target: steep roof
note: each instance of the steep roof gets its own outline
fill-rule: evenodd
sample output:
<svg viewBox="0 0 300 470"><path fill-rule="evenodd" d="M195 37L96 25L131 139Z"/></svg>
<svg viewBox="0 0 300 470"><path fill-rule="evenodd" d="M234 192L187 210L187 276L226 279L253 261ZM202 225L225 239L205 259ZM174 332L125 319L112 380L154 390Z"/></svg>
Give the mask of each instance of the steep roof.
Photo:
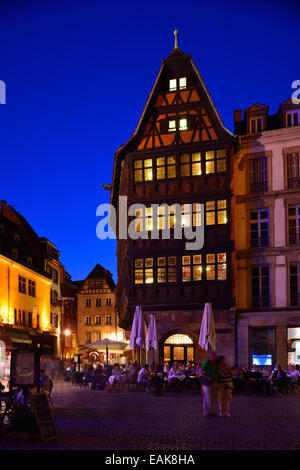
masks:
<svg viewBox="0 0 300 470"><path fill-rule="evenodd" d="M233 134L225 127L208 91L200 73L193 61L191 55L184 54L179 48L174 48L168 58L163 60L159 71L151 91L149 95L138 123L132 135L124 145L121 145L115 153L114 161L110 203L115 205L118 192L119 181L121 162L125 155L126 151L130 151L139 135L141 129L145 123L147 114L154 101L160 80L163 75L168 74L168 70L178 63L185 63L185 68L191 69L195 75L198 86L201 90L204 97L205 97L211 112L215 116L216 124L220 129L223 135L225 135L229 138L233 139Z"/></svg>
<svg viewBox="0 0 300 470"><path fill-rule="evenodd" d="M104 269L100 264L97 264L85 279L86 280L80 281L74 281L72 282L80 288L81 288L86 281L92 279L98 280L100 279L104 279L111 290L114 291L116 286L113 280L112 275L109 270Z"/></svg>

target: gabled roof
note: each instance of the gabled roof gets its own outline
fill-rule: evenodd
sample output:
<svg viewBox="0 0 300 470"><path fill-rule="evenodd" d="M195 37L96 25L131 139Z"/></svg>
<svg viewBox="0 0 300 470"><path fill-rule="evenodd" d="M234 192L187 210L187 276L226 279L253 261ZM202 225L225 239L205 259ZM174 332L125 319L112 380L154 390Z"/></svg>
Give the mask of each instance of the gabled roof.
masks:
<svg viewBox="0 0 300 470"><path fill-rule="evenodd" d="M265 112L268 112L269 108L269 106L263 104L257 103L256 103L254 104L246 109L245 108L245 113Z"/></svg>
<svg viewBox="0 0 300 470"><path fill-rule="evenodd" d="M72 282L80 288L84 285L87 280L96 279L94 280L104 279L111 290L114 291L116 286L113 280L112 275L109 271L104 268L99 264L97 264L94 268L85 279L86 280L80 281L74 281Z"/></svg>
<svg viewBox="0 0 300 470"><path fill-rule="evenodd" d="M120 167L123 156L128 148L135 143L134 142L145 120L146 115L149 108L152 103L158 84L163 72L168 68L168 64L173 63L177 60L185 59L189 64L194 72L200 88L202 89L213 114L215 115L217 123L223 131L229 138L233 138L233 134L225 127L200 74L190 55L186 55L178 48L174 48L168 58L163 61L151 91L149 95L138 123L130 139L123 145L121 145L115 153L113 171L111 195L110 203L115 204L118 191L118 183Z"/></svg>

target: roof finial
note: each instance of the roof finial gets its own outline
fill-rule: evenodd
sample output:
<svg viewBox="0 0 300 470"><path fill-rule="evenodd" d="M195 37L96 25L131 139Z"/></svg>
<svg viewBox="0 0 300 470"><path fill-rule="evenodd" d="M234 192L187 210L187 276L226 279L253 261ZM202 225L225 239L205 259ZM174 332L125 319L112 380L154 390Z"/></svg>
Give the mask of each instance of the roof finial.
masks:
<svg viewBox="0 0 300 470"><path fill-rule="evenodd" d="M178 31L176 27L174 31L175 40L174 49L177 49L178 47L178 41L177 39Z"/></svg>

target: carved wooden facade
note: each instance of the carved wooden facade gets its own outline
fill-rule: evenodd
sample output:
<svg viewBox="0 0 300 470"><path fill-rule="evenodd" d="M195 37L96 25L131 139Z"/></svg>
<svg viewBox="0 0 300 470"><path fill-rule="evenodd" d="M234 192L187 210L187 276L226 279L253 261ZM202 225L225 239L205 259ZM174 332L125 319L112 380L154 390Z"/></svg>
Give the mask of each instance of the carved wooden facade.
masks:
<svg viewBox="0 0 300 470"><path fill-rule="evenodd" d="M142 305L146 313L155 313L161 338L173 332L187 333L196 344L205 302L212 302L217 322L219 310L220 329L231 329L230 308L235 304L232 293L231 260L233 249L231 211L230 207L233 151L233 136L224 126L201 77L190 55L186 55L176 47L168 58L164 60L137 127L129 141L115 153L111 201L118 210L118 196L128 196L128 204L141 203L148 207L155 203L205 204L205 240L203 248L198 251L186 251L185 240L175 240L173 236L167 240L150 238L151 220L148 231L149 239L118 239L118 281L116 293L117 306L122 327L130 329L135 305ZM162 343L160 359L163 353Z"/></svg>

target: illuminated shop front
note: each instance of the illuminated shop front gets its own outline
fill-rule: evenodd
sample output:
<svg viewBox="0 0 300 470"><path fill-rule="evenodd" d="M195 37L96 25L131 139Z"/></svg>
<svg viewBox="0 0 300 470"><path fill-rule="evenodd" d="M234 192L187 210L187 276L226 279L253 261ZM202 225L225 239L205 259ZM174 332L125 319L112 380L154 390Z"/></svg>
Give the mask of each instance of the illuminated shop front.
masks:
<svg viewBox="0 0 300 470"><path fill-rule="evenodd" d="M184 334L173 334L167 338L164 343L164 362L169 362L173 363L175 361L181 361L185 363L192 361L194 361L194 343L192 339L188 335Z"/></svg>
<svg viewBox="0 0 300 470"><path fill-rule="evenodd" d="M292 328L287 328L288 350L288 364L300 365L300 327L290 327Z"/></svg>

